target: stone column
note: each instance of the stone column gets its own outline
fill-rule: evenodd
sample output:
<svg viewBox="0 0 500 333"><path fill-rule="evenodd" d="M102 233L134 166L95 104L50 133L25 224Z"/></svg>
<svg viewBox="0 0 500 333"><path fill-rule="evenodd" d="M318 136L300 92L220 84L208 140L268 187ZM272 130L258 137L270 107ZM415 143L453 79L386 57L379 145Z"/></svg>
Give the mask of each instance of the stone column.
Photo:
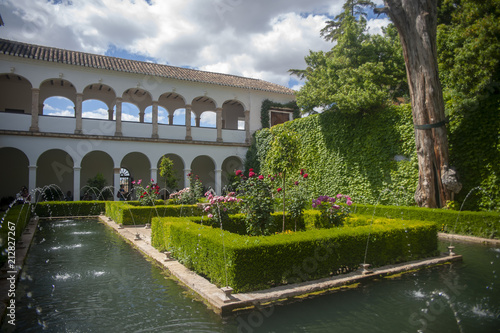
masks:
<svg viewBox="0 0 500 333"><path fill-rule="evenodd" d="M169 125L173 125L174 114L169 112L168 115L169 121Z"/></svg>
<svg viewBox="0 0 500 333"><path fill-rule="evenodd" d="M184 169L184 188L189 187L190 183L190 177L187 175L191 173L191 169Z"/></svg>
<svg viewBox="0 0 500 333"><path fill-rule="evenodd" d="M159 137L158 132L158 101L153 101L152 106L152 138L157 138Z"/></svg>
<svg viewBox="0 0 500 333"><path fill-rule="evenodd" d="M117 98L116 101L116 127L115 136L122 136L122 124L121 120L122 106L122 98Z"/></svg>
<svg viewBox="0 0 500 333"><path fill-rule="evenodd" d="M37 88L32 88L32 107L31 112L32 116L31 121L31 125L29 129L32 132L39 132L39 98L40 90Z"/></svg>
<svg viewBox="0 0 500 333"><path fill-rule="evenodd" d="M140 109L139 112L139 121L140 123L144 123L145 110L144 109Z"/></svg>
<svg viewBox="0 0 500 333"><path fill-rule="evenodd" d="M111 107L111 109L108 109L108 120L113 120L113 115L114 111Z"/></svg>
<svg viewBox="0 0 500 333"><path fill-rule="evenodd" d="M29 172L28 189L29 189L31 196L31 201L32 203L36 202L36 197L35 199L36 192L34 191L36 188L36 174L37 166L35 165L30 165L28 166Z"/></svg>
<svg viewBox="0 0 500 333"><path fill-rule="evenodd" d="M245 125L246 138L245 142L248 143L252 142L251 141L250 128L250 110L245 110L244 113L244 121Z"/></svg>
<svg viewBox="0 0 500 333"><path fill-rule="evenodd" d="M217 137L217 142L222 142L222 108L217 108L216 111L216 119Z"/></svg>
<svg viewBox="0 0 500 333"><path fill-rule="evenodd" d="M157 168L152 168L150 169L151 179L153 179L156 184L158 180L157 177Z"/></svg>
<svg viewBox="0 0 500 333"><path fill-rule="evenodd" d="M83 95L82 93L78 93L77 92L76 97L75 113L76 123L75 134L82 134L82 111Z"/></svg>
<svg viewBox="0 0 500 333"><path fill-rule="evenodd" d="M191 127L191 105L186 105L185 108L185 118L186 134L185 139L186 141L190 141L192 140Z"/></svg>
<svg viewBox="0 0 500 333"><path fill-rule="evenodd" d="M221 195L222 185L222 170L218 169L216 169L215 172L215 191L217 195Z"/></svg>
<svg viewBox="0 0 500 333"><path fill-rule="evenodd" d="M114 173L114 178L113 185L114 189L113 196L115 201L119 201L119 198L117 198L117 194L120 188L120 172L121 168L120 167L116 167L113 169Z"/></svg>
<svg viewBox="0 0 500 333"><path fill-rule="evenodd" d="M196 127L200 127L201 116L196 116L195 119L195 123Z"/></svg>
<svg viewBox="0 0 500 333"><path fill-rule="evenodd" d="M76 201L80 201L80 183L81 167L74 166L73 169L74 173L73 190L73 200Z"/></svg>

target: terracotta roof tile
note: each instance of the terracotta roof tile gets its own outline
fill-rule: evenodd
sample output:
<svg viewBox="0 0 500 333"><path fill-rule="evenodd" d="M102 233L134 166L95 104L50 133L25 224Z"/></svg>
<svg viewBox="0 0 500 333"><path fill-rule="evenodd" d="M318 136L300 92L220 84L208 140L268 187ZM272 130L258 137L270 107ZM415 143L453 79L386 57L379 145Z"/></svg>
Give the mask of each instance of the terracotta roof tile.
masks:
<svg viewBox="0 0 500 333"><path fill-rule="evenodd" d="M23 43L4 39L0 39L0 54L22 57L27 57L38 60L49 61L73 65L103 69L164 77L190 81L257 90L293 95L294 91L286 87L262 80L232 75L196 70L192 69L132 60L118 58L81 52Z"/></svg>

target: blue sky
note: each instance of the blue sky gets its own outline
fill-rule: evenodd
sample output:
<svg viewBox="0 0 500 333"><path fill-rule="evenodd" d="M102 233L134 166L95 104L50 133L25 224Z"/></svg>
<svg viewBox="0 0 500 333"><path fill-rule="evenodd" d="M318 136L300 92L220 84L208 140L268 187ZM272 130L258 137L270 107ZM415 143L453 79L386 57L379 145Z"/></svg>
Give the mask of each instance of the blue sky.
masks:
<svg viewBox="0 0 500 333"><path fill-rule="evenodd" d="M194 0L1 0L0 13L5 23L0 29L0 38L112 56L256 78L298 89L304 84L287 72L290 68L305 68L304 58L310 51L331 50L332 44L321 38L319 32L326 22L341 12L343 0ZM368 28L370 33L379 33L382 27L388 24L388 18L369 14ZM61 99L55 99L46 103L54 114L65 115L74 106L65 104ZM98 103L86 103L83 111L96 116L105 116ZM124 117L134 117L134 111L124 110ZM212 119L205 119L202 124L209 126ZM378 6L382 6L383 0L375 0Z"/></svg>

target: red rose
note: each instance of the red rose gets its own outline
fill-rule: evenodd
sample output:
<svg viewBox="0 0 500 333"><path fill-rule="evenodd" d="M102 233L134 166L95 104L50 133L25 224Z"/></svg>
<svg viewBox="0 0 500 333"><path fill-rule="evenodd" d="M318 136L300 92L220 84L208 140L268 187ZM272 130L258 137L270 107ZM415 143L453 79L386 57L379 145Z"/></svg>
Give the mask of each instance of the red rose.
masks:
<svg viewBox="0 0 500 333"><path fill-rule="evenodd" d="M308 178L308 174L307 173L303 175L303 178Z"/></svg>
<svg viewBox="0 0 500 333"><path fill-rule="evenodd" d="M282 188L278 188L277 191L277 192L281 192Z"/></svg>

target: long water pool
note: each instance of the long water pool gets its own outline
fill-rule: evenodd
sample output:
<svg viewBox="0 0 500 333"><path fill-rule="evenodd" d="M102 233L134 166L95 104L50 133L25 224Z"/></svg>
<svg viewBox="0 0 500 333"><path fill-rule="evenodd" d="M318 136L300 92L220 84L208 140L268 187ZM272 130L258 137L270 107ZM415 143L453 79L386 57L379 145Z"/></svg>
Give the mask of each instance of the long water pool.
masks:
<svg viewBox="0 0 500 333"><path fill-rule="evenodd" d="M112 230L95 220L65 220L61 221L41 221L17 288L16 326L9 325L5 319L1 332L278 332L475 332L500 332L500 249L481 245L455 242L456 252L463 255L463 261L406 274L398 277L365 283L355 288L287 304L255 309L222 319L200 301L188 290L170 278L164 270L148 260ZM441 242L440 246L443 253L449 243Z"/></svg>

